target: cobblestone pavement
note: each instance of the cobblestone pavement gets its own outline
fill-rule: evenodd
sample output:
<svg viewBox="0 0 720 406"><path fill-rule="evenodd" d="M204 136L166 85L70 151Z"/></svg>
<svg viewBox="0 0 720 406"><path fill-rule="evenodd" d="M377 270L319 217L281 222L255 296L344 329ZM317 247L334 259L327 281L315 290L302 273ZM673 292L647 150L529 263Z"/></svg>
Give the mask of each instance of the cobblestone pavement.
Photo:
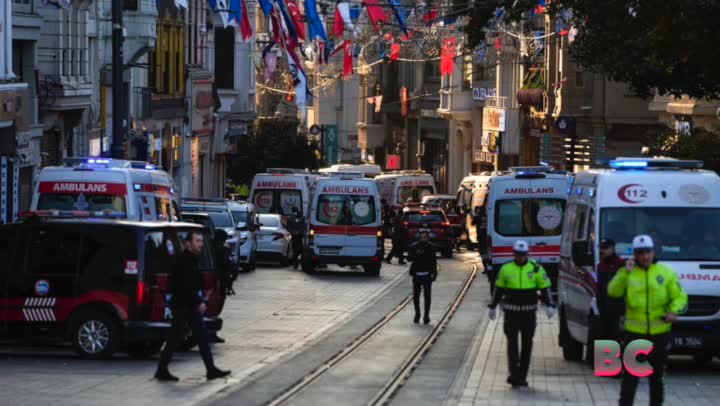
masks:
<svg viewBox="0 0 720 406"><path fill-rule="evenodd" d="M522 405L548 406L553 405L616 405L619 393L620 379L594 377L591 367L584 364L564 361L561 349L557 344L558 321L556 317L550 321L541 310L537 315L538 323L534 343L529 381L529 388L513 389L505 382L508 373L506 355L506 342L502 327L502 317L488 323L484 335L478 338L476 356L465 361L472 362L471 373L459 400L461 406L501 405L505 406ZM720 362L700 367L690 357L673 356L670 361L666 382L666 406L693 406L718 405L720 397ZM648 389L645 380L641 380L636 397L636 405L648 404Z"/></svg>
<svg viewBox="0 0 720 406"><path fill-rule="evenodd" d="M356 314L406 276L406 267L384 265L379 279L346 269L309 275L289 268L260 267L254 272L240 275L234 287L238 295L229 298L223 313L225 321L221 335L227 342L213 347L217 365L234 371L230 379L209 383L204 378L204 369L198 353L178 354L171 365L171 371L182 379L179 384L160 384L152 379L157 360L131 360L122 355L113 360L95 361L80 360L67 348L31 348L0 345L0 363L4 372L0 375L0 405L36 405L46 403L61 405L86 405L116 404L120 401L132 404L172 404L177 406L195 404L239 382L250 374L276 361L285 355L309 345L324 333Z"/></svg>

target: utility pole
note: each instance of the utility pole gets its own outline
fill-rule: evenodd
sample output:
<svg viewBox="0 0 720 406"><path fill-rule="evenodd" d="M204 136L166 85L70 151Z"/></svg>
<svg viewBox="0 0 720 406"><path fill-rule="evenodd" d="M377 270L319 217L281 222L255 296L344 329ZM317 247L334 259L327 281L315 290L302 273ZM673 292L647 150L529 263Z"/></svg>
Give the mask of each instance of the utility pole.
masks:
<svg viewBox="0 0 720 406"><path fill-rule="evenodd" d="M123 7L123 0L112 0L112 110L112 133L111 156L114 158L123 158L125 151L124 145L125 135L125 103L123 77L123 23L122 19Z"/></svg>

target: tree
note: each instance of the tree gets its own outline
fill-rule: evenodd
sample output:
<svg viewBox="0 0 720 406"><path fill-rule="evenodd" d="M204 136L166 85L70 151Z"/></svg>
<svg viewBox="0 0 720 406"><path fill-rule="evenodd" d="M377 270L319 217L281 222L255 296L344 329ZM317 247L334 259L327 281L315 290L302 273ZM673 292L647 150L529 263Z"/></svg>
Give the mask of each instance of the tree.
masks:
<svg viewBox="0 0 720 406"><path fill-rule="evenodd" d="M577 35L570 48L571 56L586 69L603 75L615 81L628 83L639 95L650 96L656 87L661 94L686 95L697 98L720 98L720 60L714 51L715 44L720 43L720 32L717 28L717 23L720 19L720 2L713 0L673 0L651 1L625 0L556 0L549 3L545 12L557 16L567 10L572 10L571 24L577 28ZM503 18L520 24L538 4L538 0L475 0L473 7L467 7L467 0L455 0L456 11L469 17L465 30L470 48L475 48L486 41L488 22L494 18L496 10L500 8L504 10Z"/></svg>
<svg viewBox="0 0 720 406"><path fill-rule="evenodd" d="M703 128L695 128L688 134L679 134L673 129L669 129L658 137L656 149L664 155L684 159L700 160L704 162L704 168L720 173L720 155L716 152L720 150L720 134Z"/></svg>
<svg viewBox="0 0 720 406"><path fill-rule="evenodd" d="M241 139L238 144L238 152L230 161L229 177L236 183L250 182L254 174L276 167L281 168L318 169L319 165L318 144L314 141L309 141L306 133L298 133L299 121L295 119L265 118L256 120L254 130L247 136Z"/></svg>

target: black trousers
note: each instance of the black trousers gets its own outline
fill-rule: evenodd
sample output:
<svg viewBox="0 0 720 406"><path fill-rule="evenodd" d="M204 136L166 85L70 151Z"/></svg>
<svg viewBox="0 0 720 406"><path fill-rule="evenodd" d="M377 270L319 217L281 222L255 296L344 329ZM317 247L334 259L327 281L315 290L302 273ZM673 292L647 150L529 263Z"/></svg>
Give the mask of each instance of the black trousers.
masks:
<svg viewBox="0 0 720 406"><path fill-rule="evenodd" d="M171 330L169 331L166 340L165 346L160 356L159 367L166 368L171 361L174 352L183 341L185 337L186 328L189 326L192 332L192 336L197 341L206 370L210 371L214 367L214 363L208 340L208 331L206 325L197 309L190 306L177 306L172 309L173 318Z"/></svg>
<svg viewBox="0 0 720 406"><path fill-rule="evenodd" d="M302 253L303 249L303 235L294 235L291 237L291 241L293 252L292 261L294 266L297 266L299 263L299 258Z"/></svg>
<svg viewBox="0 0 720 406"><path fill-rule="evenodd" d="M392 248L390 252L386 258L386 261L391 261L393 257L399 257L400 262L404 262L405 258L406 244L404 240L396 239L394 238L392 241Z"/></svg>
<svg viewBox="0 0 720 406"><path fill-rule="evenodd" d="M659 406L663 405L665 388L664 380L665 366L667 361L669 338L669 334L655 335L642 335L627 333L625 343L626 345L632 341L638 339L645 339L653 343L653 350L648 356L648 360L653 368L653 373L648 377L650 390L650 406ZM629 406L633 405L639 378L624 370L622 380L619 404L621 406Z"/></svg>
<svg viewBox="0 0 720 406"><path fill-rule="evenodd" d="M431 305L432 285L433 282L430 276L413 276L413 302L416 316L420 316L420 298L421 290L424 294L424 313L425 317L429 317L429 313Z"/></svg>
<svg viewBox="0 0 720 406"><path fill-rule="evenodd" d="M531 357L533 341L536 325L536 311L505 311L504 318L504 330L507 340L507 354L510 378L514 381L520 382L526 380L528 373ZM518 348L520 341L522 345L521 350Z"/></svg>

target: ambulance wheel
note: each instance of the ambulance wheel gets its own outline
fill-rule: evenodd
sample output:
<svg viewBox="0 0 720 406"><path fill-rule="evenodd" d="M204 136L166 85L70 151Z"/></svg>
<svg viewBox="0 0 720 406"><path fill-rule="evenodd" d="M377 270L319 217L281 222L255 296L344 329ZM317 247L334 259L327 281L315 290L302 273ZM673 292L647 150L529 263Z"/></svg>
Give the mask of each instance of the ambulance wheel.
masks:
<svg viewBox="0 0 720 406"><path fill-rule="evenodd" d="M116 351L118 347L120 339L120 329L114 318L104 312L95 310L85 310L74 316L71 325L71 332L72 342L75 349L81 357L86 358L98 359L111 357Z"/></svg>
<svg viewBox="0 0 720 406"><path fill-rule="evenodd" d="M130 357L140 359L148 358L160 352L163 343L154 341L139 341L129 343L127 347L127 352Z"/></svg>
<svg viewBox="0 0 720 406"><path fill-rule="evenodd" d="M453 258L453 250L454 249L450 248L443 251L443 256L448 259Z"/></svg>
<svg viewBox="0 0 720 406"><path fill-rule="evenodd" d="M583 357L584 347L582 343L575 340L570 334L567 324L564 308L561 308L560 315L560 345L562 348L563 358L568 361L581 361Z"/></svg>
<svg viewBox="0 0 720 406"><path fill-rule="evenodd" d="M363 266L364 271L370 275L373 276L379 276L380 274L381 265L379 264L375 264L377 265L367 265Z"/></svg>

